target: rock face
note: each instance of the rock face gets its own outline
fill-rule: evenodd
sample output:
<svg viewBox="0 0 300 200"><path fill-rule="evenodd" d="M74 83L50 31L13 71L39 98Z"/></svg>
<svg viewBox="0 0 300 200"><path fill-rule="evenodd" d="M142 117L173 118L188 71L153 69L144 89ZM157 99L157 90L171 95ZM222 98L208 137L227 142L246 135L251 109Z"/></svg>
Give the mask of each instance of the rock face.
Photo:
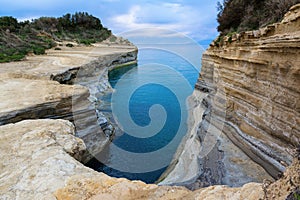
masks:
<svg viewBox="0 0 300 200"><path fill-rule="evenodd" d="M33 80L15 77L7 75L3 75L0 77L1 81L0 86L1 91L0 102L1 100L0 109L0 125L17 122L26 119L51 118L70 118L72 115L72 100L76 103L81 100L89 98L89 93L88 89L79 85L62 85L54 81L38 80Z"/></svg>
<svg viewBox="0 0 300 200"><path fill-rule="evenodd" d="M53 192L57 189L64 186L64 182L66 178L76 173L85 173L93 171L80 165L70 155L80 159L86 148L82 140L74 137L74 127L70 122L61 120L28 120L20 122L16 124L11 124L0 127L1 168L0 169L0 199L54 199Z"/></svg>
<svg viewBox="0 0 300 200"><path fill-rule="evenodd" d="M216 118L220 116L219 111L221 107L225 108L226 115L223 130L230 139L250 156L260 164L271 174L276 177L278 173L284 171L286 165L290 164L292 160L291 151L294 148L300 143L300 126L299 128L300 116L299 104L300 92L299 88L300 82L300 30L300 5L298 4L289 11L281 23L275 24L259 30L239 34L232 37L231 42L229 38L225 38L223 43L217 44L215 41L203 56L203 65L198 85L199 88L204 88L208 85L215 89L223 88L226 104L215 103L212 107L212 118Z"/></svg>
<svg viewBox="0 0 300 200"><path fill-rule="evenodd" d="M265 190L266 192L265 197L266 199L279 200L289 200L296 199L298 200L300 197L300 161L299 157L294 159L292 165L289 167L287 169L284 173L283 177L279 180L267 186L266 186Z"/></svg>
<svg viewBox="0 0 300 200"><path fill-rule="evenodd" d="M203 55L201 74L196 85L196 90L191 98L199 104L192 105L192 109L198 109L202 115L192 119L198 128L190 131L177 154L178 159L174 160L175 165L170 169L161 184L181 183L194 189L212 184L223 184L232 177L229 171L234 171L235 167L241 165L241 169L249 169L245 174L251 178L251 171L263 173L258 176L262 179L252 180L261 182L265 179L272 179L258 167L251 168L248 161L249 157L261 166L271 175L275 178L292 162L292 151L300 142L300 112L299 108L300 88L300 4L292 7L281 22L259 30L242 33L214 41ZM198 167L186 168L193 171L194 176L188 176L182 174L182 167L198 161ZM232 146L234 144L243 150L246 156L235 152L234 148L223 148ZM213 149L206 145L205 140L206 136L214 142L209 144L216 144ZM192 151L188 148L197 145L200 149ZM222 151L221 158L217 155L220 150ZM211 152L204 152L208 148ZM244 176L238 180L243 181ZM226 153L228 158L226 162Z"/></svg>
<svg viewBox="0 0 300 200"><path fill-rule="evenodd" d="M209 110L203 103L208 96L209 95L198 90L195 90L189 100L189 109L190 113L189 118L189 131L178 150L176 157L179 159L174 159L173 162L168 169L160 178L159 185L182 185L193 190L213 185L227 185L233 187L240 187L250 182L258 182L262 183L265 179L270 180L274 179L260 166L256 163L240 149L221 131L203 117L209 114Z"/></svg>

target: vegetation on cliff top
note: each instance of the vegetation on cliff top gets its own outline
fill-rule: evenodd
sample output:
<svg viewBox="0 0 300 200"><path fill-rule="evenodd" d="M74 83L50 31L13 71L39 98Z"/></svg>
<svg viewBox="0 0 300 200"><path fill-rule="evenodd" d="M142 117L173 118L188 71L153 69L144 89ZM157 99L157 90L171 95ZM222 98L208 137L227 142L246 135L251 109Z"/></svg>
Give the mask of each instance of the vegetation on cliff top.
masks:
<svg viewBox="0 0 300 200"><path fill-rule="evenodd" d="M40 54L44 54L46 49L56 46L56 41L61 41L63 40L72 41L88 45L96 42L100 42L106 39L111 35L111 31L101 25L101 21L97 18L84 12L80 12L72 15L68 14L58 18L50 17L43 17L30 21L18 22L16 18L5 16L0 18L0 62L4 62L17 61L22 59L29 53Z"/></svg>
<svg viewBox="0 0 300 200"><path fill-rule="evenodd" d="M279 22L283 18L284 14L288 11L290 7L300 2L300 0L223 0L223 2L218 2L217 9L218 7L218 15L217 20L219 24L218 29L222 36L232 32L238 32L252 30L265 26L272 23Z"/></svg>

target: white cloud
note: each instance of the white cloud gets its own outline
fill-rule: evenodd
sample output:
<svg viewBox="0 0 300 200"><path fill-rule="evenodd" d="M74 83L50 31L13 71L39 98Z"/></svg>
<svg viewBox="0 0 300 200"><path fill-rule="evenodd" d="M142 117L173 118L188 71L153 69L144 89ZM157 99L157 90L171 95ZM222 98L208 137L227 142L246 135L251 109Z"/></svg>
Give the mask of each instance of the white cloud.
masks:
<svg viewBox="0 0 300 200"><path fill-rule="evenodd" d="M215 13L208 13L205 9L207 8L195 8L178 3L160 3L152 4L148 3L143 5L135 5L131 6L127 13L115 16L111 18L108 22L108 26L112 28L116 33L121 32L137 29L153 28L166 29L174 30L188 35L197 39L205 39L210 38L212 34L216 34L215 26L211 24L211 20L215 18ZM163 32L159 33L163 35Z"/></svg>

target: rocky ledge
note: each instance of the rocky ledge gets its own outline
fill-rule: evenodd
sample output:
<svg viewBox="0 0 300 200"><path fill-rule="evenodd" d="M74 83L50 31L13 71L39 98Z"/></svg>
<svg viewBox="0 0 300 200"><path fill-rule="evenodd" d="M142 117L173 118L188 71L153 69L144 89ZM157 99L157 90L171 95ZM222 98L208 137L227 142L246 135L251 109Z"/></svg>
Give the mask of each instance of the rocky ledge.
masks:
<svg viewBox="0 0 300 200"><path fill-rule="evenodd" d="M46 55L36 56L29 56L22 62L4 63L0 63L0 88L2 92L0 107L0 125L16 122L27 119L41 119L45 118L56 119L66 119L72 121L76 126L76 136L83 139L89 150L82 162L87 162L92 156L100 152L109 141L113 133L113 129L106 118L100 112L96 112L96 108L98 103L96 96L100 93L111 92L112 90L108 82L108 70L126 64L133 64L136 62L137 50L135 46L126 43L124 45L100 43L89 47L83 46L76 46L72 48L64 46L60 46L61 50L50 49ZM98 127L101 125L102 129Z"/></svg>
<svg viewBox="0 0 300 200"><path fill-rule="evenodd" d="M64 120L41 119L39 120L25 120L17 123L0 126L0 153L1 157L0 170L0 199L8 199L21 200L28 199L49 200L53 199L66 200L99 199L103 200L118 199L126 200L147 199L177 199L234 200L252 200L262 199L267 196L276 199L283 199L289 195L289 191L295 191L300 182L299 163L299 159L295 159L293 165L289 167L282 179L272 184L266 183L263 185L256 183L249 183L240 188L230 188L226 186L213 186L195 191L193 192L183 187L159 186L152 184L148 184L138 181L130 181L126 179L122 179L112 178L102 173L97 172L85 166L79 162L86 148L84 142L80 139L74 136L75 132L74 125L68 121Z"/></svg>
<svg viewBox="0 0 300 200"><path fill-rule="evenodd" d="M91 169L86 167L75 159L80 159L86 148L82 140L74 136L75 132L73 124L68 121L62 120L40 119L42 120L27 120L13 124L0 126L0 152L1 156L0 181L0 199L60 199L64 200L69 199L152 199L254 199L264 198L264 192L262 186L256 183L252 183L245 185L241 188L229 188L225 186L214 186L192 192L183 187L158 186L144 183L139 181L131 181L123 179L112 178L102 173L98 173ZM294 184L299 184L299 172L297 177L292 180ZM290 170L298 170L292 166ZM293 172L297 175L296 171L291 171L288 176ZM276 186L271 184L270 188ZM295 164L299 165L299 161Z"/></svg>

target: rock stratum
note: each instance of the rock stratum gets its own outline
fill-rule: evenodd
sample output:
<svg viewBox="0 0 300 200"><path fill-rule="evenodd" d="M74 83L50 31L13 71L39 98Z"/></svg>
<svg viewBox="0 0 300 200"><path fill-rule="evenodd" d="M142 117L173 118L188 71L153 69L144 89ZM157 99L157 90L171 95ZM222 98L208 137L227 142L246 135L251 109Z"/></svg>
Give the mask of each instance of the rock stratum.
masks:
<svg viewBox="0 0 300 200"><path fill-rule="evenodd" d="M99 122L107 120L101 114L96 112L96 108L98 103L95 96L100 93L111 92L111 88L107 79L108 70L123 64L133 64L136 62L137 50L135 46L129 44L121 45L110 45L103 43L89 47L81 46L76 46L72 48L61 46L61 50L57 51L52 49L47 51L47 55L37 56L29 56L25 61L10 63L0 63L0 87L2 92L0 110L0 124L14 123L27 119L64 119L72 121L76 126L76 136L82 138L90 151L83 158L83 162L87 162L92 156L91 154L98 154L109 141L113 130L109 131L99 128Z"/></svg>
<svg viewBox="0 0 300 200"><path fill-rule="evenodd" d="M227 183L231 176L232 163L240 162L236 166L241 164L246 171L245 175L251 177L251 169L254 173L265 171L276 179L292 163L294 150L300 143L300 112L299 108L300 88L300 4L292 7L280 23L273 24L259 30L245 32L215 40L203 55L201 73L190 101L190 105L192 113L192 127L182 144L171 166L163 176L162 184L171 184L175 183L187 186L193 189L210 185ZM243 150L245 155L238 155L232 152L232 148L224 149L224 144L229 147L233 144ZM249 157L265 169L260 168L256 171L247 164ZM182 167L188 169L187 173L182 172ZM198 147L191 151L190 146ZM270 179L263 173L264 179ZM277 195L272 199L280 199ZM246 177L240 177L240 182ZM213 148L208 145L216 144ZM211 152L205 152L207 148ZM211 142L206 143L206 139ZM194 165L189 163L198 163Z"/></svg>
<svg viewBox="0 0 300 200"><path fill-rule="evenodd" d="M300 144L300 106L299 102L300 96L300 56L300 5L298 4L291 8L284 18L281 23L270 25L265 28L255 31L247 32L233 35L231 39L227 37L218 45L215 41L203 56L203 65L200 78L196 88L203 90L211 91L207 99L211 112L205 119L211 122L217 126L218 121L222 120L222 111L225 110L223 131L232 141L267 170L273 177L277 176L279 172L283 172L286 166L291 164L292 158L291 151ZM214 90L218 90L218 88L222 88L219 95L213 96ZM223 103L224 99L227 103Z"/></svg>

